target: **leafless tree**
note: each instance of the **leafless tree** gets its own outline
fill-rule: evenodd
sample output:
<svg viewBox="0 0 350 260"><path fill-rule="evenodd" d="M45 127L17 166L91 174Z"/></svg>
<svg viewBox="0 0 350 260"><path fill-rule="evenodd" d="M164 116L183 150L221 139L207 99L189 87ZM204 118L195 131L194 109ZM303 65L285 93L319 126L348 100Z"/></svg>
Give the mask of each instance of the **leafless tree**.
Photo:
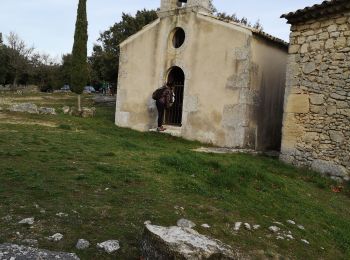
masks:
<svg viewBox="0 0 350 260"><path fill-rule="evenodd" d="M13 86L17 86L19 75L24 72L27 68L28 62L34 50L34 47L28 47L24 41L15 33L13 32L9 32L11 33L7 36L7 40L8 46L10 50L9 54L10 54L9 60L11 68L13 69L14 75Z"/></svg>

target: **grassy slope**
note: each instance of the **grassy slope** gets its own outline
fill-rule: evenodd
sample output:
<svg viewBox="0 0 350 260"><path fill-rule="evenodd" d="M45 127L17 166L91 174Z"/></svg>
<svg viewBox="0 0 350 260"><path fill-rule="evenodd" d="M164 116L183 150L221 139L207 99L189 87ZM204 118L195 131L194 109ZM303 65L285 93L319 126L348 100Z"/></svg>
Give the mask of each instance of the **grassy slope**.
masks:
<svg viewBox="0 0 350 260"><path fill-rule="evenodd" d="M110 256L111 259L136 259L144 220L161 225L173 225L181 217L187 217L198 224L207 223L212 226L208 231L198 226L197 230L244 250L263 250L269 254L277 253L299 259L350 259L350 200L346 190L340 194L331 193L332 182L304 170L299 170L281 163L277 160L261 156L239 155L215 155L194 153L190 149L197 148L200 144L153 133L141 133L115 127L113 123L113 109L100 107L96 119L83 119L62 115L54 116L26 116L26 120L44 120L58 123L58 128L35 126L0 124L0 237L0 242L17 242L15 232L19 231L27 238L39 238L40 247L56 250L75 251L74 246L78 238L88 239L93 244L109 239L121 240L122 249L115 255ZM296 240L287 242L269 236L267 228L275 221L285 222L289 218L305 226L306 230L300 230L295 227L288 226ZM252 232L242 230L235 235L231 230L237 220L262 225L260 230ZM88 251L76 253L83 259L107 259L107 255L98 252L93 245ZM21 218L35 216L37 222L32 229L16 224ZM51 243L42 238L61 231L65 237L60 243ZM73 100L66 99L61 101L52 101L57 105L72 104ZM8 223L1 218L10 213L14 219ZM63 218L55 216L59 212L69 213L69 217ZM35 207L36 203L47 211L44 215ZM311 242L308 246L299 241L303 238ZM184 211L175 209L176 205L184 207ZM16 113L16 117L25 116Z"/></svg>

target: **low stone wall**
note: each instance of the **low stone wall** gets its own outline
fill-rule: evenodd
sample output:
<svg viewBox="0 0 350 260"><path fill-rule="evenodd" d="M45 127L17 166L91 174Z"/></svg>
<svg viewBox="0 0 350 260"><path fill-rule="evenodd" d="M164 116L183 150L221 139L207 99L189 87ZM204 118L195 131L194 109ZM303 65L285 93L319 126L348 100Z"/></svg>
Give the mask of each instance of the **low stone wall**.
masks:
<svg viewBox="0 0 350 260"><path fill-rule="evenodd" d="M349 180L350 174L350 13L334 15L317 20L310 21L306 23L293 25L291 30L289 55L287 71L287 81L281 154L281 159L294 165L310 167L337 180Z"/></svg>
<svg viewBox="0 0 350 260"><path fill-rule="evenodd" d="M34 85L26 85L28 86L21 85L17 86L7 85L6 86L0 85L0 93L3 92L13 92L30 93L36 93L40 92L40 88L38 86Z"/></svg>

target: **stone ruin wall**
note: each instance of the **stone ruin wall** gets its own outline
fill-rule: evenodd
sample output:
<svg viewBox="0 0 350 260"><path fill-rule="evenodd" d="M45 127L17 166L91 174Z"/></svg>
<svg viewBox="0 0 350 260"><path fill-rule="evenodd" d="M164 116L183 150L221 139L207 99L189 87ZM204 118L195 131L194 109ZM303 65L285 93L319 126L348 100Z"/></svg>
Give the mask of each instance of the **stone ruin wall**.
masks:
<svg viewBox="0 0 350 260"><path fill-rule="evenodd" d="M310 167L323 174L328 175L337 180L349 180L350 174L350 12L346 14L335 15L301 24L293 25L291 29L289 54L287 70L287 79L281 159L294 165Z"/></svg>

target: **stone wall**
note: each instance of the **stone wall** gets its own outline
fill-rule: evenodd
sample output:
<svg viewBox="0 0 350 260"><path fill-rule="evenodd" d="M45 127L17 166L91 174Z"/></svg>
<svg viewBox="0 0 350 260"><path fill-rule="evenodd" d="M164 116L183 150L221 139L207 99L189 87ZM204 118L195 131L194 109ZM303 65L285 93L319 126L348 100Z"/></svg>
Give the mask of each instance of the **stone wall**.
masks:
<svg viewBox="0 0 350 260"><path fill-rule="evenodd" d="M294 165L310 167L337 180L349 180L350 172L350 13L334 15L300 24L294 24L291 29L289 55L287 69L287 79L281 155L281 159Z"/></svg>

